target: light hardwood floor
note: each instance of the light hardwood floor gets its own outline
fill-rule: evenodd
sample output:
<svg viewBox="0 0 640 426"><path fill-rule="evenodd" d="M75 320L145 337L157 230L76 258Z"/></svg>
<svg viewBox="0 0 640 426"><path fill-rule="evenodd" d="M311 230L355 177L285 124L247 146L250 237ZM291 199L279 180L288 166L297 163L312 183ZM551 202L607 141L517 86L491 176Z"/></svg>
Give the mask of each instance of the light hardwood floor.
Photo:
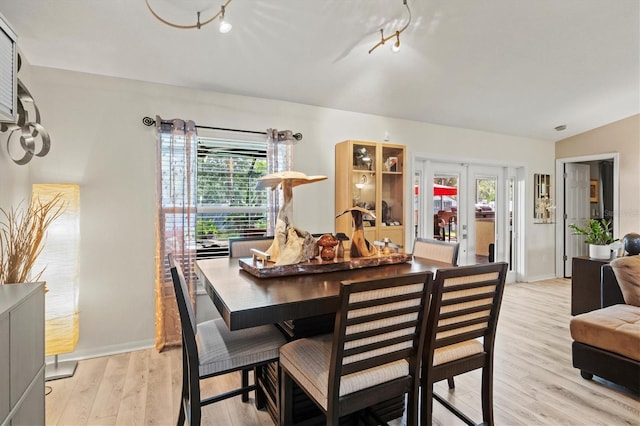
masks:
<svg viewBox="0 0 640 426"><path fill-rule="evenodd" d="M602 380L585 381L571 363L571 342L568 326L570 318L570 281L562 279L555 279L540 282L509 284L506 289L497 333L494 381L494 410L496 425L640 425L640 400L637 396ZM46 398L46 425L175 425L178 409L181 367L180 350L176 349L160 353L151 349L81 361L73 378L46 382L52 391ZM243 404L238 397L203 408L203 425L271 425L271 420L267 412L254 410L253 400ZM456 389L450 392L444 382L437 384L436 391L446 397L474 419L481 420L479 371L456 377ZM458 425L463 424L435 401L434 406L434 425ZM209 380L203 392L227 389L239 382L239 376ZM393 423L399 425L404 423L400 420Z"/></svg>

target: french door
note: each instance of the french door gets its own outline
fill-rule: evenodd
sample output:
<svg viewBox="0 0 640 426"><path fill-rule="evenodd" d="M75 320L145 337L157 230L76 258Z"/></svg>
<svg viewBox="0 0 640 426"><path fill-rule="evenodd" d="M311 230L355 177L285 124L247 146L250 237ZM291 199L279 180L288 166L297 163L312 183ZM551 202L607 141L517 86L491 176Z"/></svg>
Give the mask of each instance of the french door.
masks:
<svg viewBox="0 0 640 426"><path fill-rule="evenodd" d="M415 236L433 238L449 241L456 241L460 244L458 261L460 265L501 261L507 261L509 265L509 280L514 282L517 269L516 229L518 198L518 183L517 170L509 167L474 164L465 164L424 160L415 160L414 201Z"/></svg>

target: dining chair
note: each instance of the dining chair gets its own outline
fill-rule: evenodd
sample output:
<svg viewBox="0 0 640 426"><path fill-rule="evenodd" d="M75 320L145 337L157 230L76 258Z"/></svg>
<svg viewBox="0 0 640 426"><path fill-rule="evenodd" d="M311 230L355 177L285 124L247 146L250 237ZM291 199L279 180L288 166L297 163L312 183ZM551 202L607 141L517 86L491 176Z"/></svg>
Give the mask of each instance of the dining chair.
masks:
<svg viewBox="0 0 640 426"><path fill-rule="evenodd" d="M293 424L293 382L297 384L326 417L326 425L337 425L340 417L362 410L384 401L407 394L407 425L418 425L418 402L419 368L424 342L426 315L425 309L430 294L433 276L431 272L421 272L380 279L341 282L339 297L340 305L335 317L334 333L295 340L283 346L280 352L281 380L280 415L280 425Z"/></svg>
<svg viewBox="0 0 640 426"><path fill-rule="evenodd" d="M480 368L482 372L481 397L482 401L483 424L493 425L493 366L495 337L499 311L503 295L507 266L505 262L441 269L435 275L431 300L429 310L422 364L421 383L421 424L432 425L433 398L438 401L467 424L472 425L476 424L456 407L433 391L433 383Z"/></svg>
<svg viewBox="0 0 640 426"><path fill-rule="evenodd" d="M251 249L254 248L264 252L270 247L273 242L273 236L257 236L255 237L231 237L228 239L229 257L233 258L242 257L251 257Z"/></svg>
<svg viewBox="0 0 640 426"><path fill-rule="evenodd" d="M247 402L249 392L257 389L256 383L249 385L249 371L269 363L278 361L280 348L286 341L282 334L273 325L268 325L230 332L221 318L195 324L195 314L181 267L176 262L173 255L168 256L181 324L182 338L183 378L180 409L177 425L183 425L186 419L188 425L199 425L201 421L201 407L235 396L242 395L243 402ZM211 377L238 371L242 373L242 384L240 388L217 395L201 398L200 380Z"/></svg>
<svg viewBox="0 0 640 426"><path fill-rule="evenodd" d="M458 253L459 249L459 242L455 242L455 243L426 238L416 238L414 242L413 253L413 257L416 257L446 263L452 266L457 266ZM447 380L449 389L455 389L455 382L453 377L449 377Z"/></svg>
<svg viewBox="0 0 640 426"><path fill-rule="evenodd" d="M416 238L414 242L413 251L413 257L427 259L449 264L452 266L457 266L459 246L459 242L449 242L426 238Z"/></svg>

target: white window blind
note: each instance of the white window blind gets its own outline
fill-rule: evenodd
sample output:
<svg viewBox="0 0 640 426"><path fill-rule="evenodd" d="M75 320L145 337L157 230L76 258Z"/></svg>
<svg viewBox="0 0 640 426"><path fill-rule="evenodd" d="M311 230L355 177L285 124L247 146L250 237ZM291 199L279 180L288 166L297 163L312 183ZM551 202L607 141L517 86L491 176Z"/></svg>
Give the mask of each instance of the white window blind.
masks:
<svg viewBox="0 0 640 426"><path fill-rule="evenodd" d="M0 15L0 121L15 121L16 111L16 75L17 71L16 56L16 35L8 26L4 21L2 15Z"/></svg>
<svg viewBox="0 0 640 426"><path fill-rule="evenodd" d="M266 235L266 223L267 199L265 190L256 190L256 185L259 178L267 173L267 142L228 140L199 137L198 142L197 175L197 215L196 236L198 244L198 258L228 256L227 241L229 237L238 237Z"/></svg>

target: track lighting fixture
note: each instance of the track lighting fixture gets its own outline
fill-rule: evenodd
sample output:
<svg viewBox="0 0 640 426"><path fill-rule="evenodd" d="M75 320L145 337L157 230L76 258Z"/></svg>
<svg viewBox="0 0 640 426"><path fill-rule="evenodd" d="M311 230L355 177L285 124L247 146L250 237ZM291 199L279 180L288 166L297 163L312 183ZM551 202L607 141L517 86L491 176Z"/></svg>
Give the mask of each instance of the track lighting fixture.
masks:
<svg viewBox="0 0 640 426"><path fill-rule="evenodd" d="M369 55L377 48L382 45L386 42L395 38L395 40L390 49L394 52L398 52L400 49L400 34L407 29L411 21L412 16L407 0L403 0L403 4L408 9L409 17L405 25L400 29L395 31L395 33L389 36L385 37L384 34L384 30L380 28L381 40L369 50Z"/></svg>
<svg viewBox="0 0 640 426"><path fill-rule="evenodd" d="M200 21L201 11L196 11L196 23L186 25L173 23L163 18L157 13L153 9L150 4L149 0L145 0L146 5L153 16L161 22L174 28L183 29L198 29L214 21L218 18L220 18L219 25L219 29L222 34L231 31L232 25L224 19L226 7L231 3L232 0L226 0L217 13L211 17L202 22Z"/></svg>

